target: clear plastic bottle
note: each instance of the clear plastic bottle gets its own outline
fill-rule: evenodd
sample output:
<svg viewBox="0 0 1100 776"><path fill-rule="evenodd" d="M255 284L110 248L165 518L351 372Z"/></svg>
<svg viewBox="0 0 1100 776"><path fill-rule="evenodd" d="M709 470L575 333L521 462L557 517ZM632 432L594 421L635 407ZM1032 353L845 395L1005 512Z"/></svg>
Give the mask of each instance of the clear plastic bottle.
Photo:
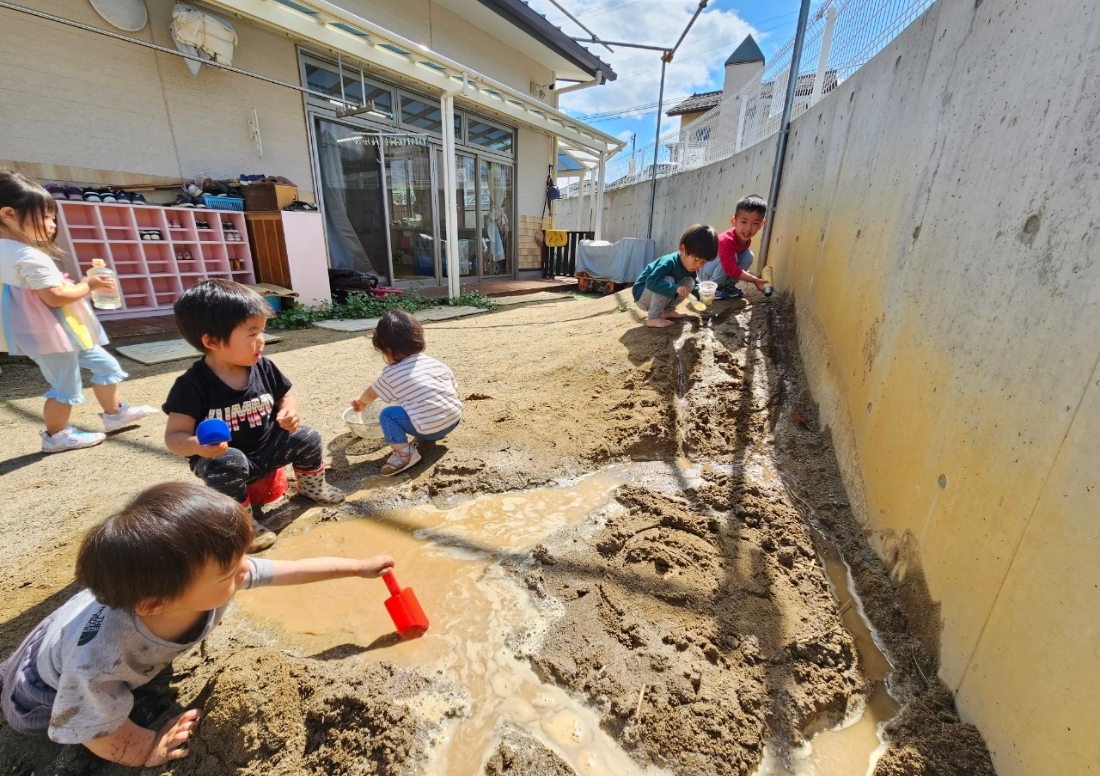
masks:
<svg viewBox="0 0 1100 776"><path fill-rule="evenodd" d="M109 310L121 308L121 300L117 286L117 277L116 279L116 287L110 290L101 288L91 291L92 303L96 308ZM107 268L104 260L96 258L92 260L92 267L87 274L91 276L108 276L114 278L115 274L111 269Z"/></svg>

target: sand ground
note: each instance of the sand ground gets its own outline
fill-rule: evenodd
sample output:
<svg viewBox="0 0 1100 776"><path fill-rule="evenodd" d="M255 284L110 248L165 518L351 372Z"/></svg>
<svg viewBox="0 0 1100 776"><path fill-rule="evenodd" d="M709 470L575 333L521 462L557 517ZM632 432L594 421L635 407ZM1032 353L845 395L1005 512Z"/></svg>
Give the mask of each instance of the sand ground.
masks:
<svg viewBox="0 0 1100 776"><path fill-rule="evenodd" d="M599 713L602 725L636 761L681 774L750 774L768 746L781 753L794 750L813 732L838 724L871 690L820 565L811 522L839 546L894 671L888 686L904 710L888 728L891 745L876 767L877 776L994 773L979 732L958 720L950 694L935 680L936 660L913 635L929 623L906 621L888 577L853 520L830 447L800 375L790 302L750 294L663 331L643 328L626 292L611 297L541 301L427 326L428 352L452 366L465 404L464 422L442 443L428 446L417 470L343 508L308 511L296 498L269 515L272 526L293 533L319 520L363 519L386 508L428 501L442 504L551 484L623 459L692 463L700 473L669 490L625 485L616 495L623 508L597 527L560 532L507 566L537 604L552 604L561 612L559 624L526 656L539 675L584 699ZM134 718L150 726L198 702L207 712L189 758L151 774L411 774L420 772L433 741L461 709L461 688L429 667L401 669L359 654L318 660L293 655L235 622L231 613L205 645L139 692ZM144 485L192 478L185 463L162 448L164 416L153 417L92 449L48 457L37 452L43 382L33 363L6 362L0 381L0 482L9 505L0 519L0 655L7 655L38 620L73 594L72 563L81 534ZM386 455L349 437L339 415L383 365L364 337L312 329L288 334L267 352L294 383L304 422L320 430L329 449L330 480L351 493L377 472ZM23 738L0 725L0 775L122 773L75 748ZM507 727L486 774L570 774L575 772L541 742ZM187 361L144 367L127 361L126 401L159 405ZM94 408L86 403L73 415L77 426L97 428ZM423 714L423 697L435 698L436 715Z"/></svg>

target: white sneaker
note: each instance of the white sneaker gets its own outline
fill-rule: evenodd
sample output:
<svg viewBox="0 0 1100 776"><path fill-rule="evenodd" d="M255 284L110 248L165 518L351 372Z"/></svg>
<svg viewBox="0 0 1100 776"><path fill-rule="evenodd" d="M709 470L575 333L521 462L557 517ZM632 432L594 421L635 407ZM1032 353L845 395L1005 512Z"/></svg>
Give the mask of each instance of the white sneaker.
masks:
<svg viewBox="0 0 1100 776"><path fill-rule="evenodd" d="M155 408L147 405L132 407L122 402L119 411L113 414L99 413L107 432L112 432L133 424L143 418L156 412Z"/></svg>
<svg viewBox="0 0 1100 776"><path fill-rule="evenodd" d="M42 453L54 453L91 447L99 444L106 439L105 434L101 433L79 431L71 426L68 426L51 436L44 431L40 432L42 440Z"/></svg>

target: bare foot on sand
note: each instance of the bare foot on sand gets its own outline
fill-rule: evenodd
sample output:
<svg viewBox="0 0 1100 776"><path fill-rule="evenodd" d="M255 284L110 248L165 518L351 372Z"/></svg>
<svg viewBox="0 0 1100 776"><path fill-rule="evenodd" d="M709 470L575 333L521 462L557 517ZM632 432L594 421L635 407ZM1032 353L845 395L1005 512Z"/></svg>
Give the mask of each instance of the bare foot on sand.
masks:
<svg viewBox="0 0 1100 776"><path fill-rule="evenodd" d="M664 318L650 319L646 319L645 326L653 328L664 328L672 326L673 322L663 317Z"/></svg>

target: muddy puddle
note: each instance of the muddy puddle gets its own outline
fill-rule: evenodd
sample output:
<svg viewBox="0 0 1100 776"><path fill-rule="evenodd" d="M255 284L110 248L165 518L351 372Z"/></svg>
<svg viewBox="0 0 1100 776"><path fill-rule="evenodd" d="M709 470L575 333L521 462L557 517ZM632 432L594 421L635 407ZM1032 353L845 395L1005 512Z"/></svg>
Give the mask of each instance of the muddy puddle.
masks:
<svg viewBox="0 0 1100 776"><path fill-rule="evenodd" d="M426 636L412 641L399 641L382 604L389 593L379 581L339 580L301 588L259 589L239 599L242 614L260 626L274 625L284 633L278 639L302 656L363 653L363 657L437 672L466 689L466 714L439 737L423 772L451 776L480 776L500 742L502 730L517 729L537 740L582 776L601 774L652 776L669 772L637 764L601 726L599 715L571 693L539 679L526 659L559 614L544 604L536 607L526 589L498 563L503 560L522 561L532 546L563 528L599 525L606 514L621 508L612 497L620 485L643 482L654 487L654 470L676 479L698 476L699 469L682 456L671 464L653 463L611 467L568 486L477 498L447 510L428 505L392 511L370 518L318 524L304 533L284 538L269 557L289 559L316 556L360 557L384 551L394 555L399 582L413 588L432 625ZM895 715L897 708L882 683L890 667L871 639L839 556L825 554L824 561L844 622L855 638L862 664L876 689L869 703L840 729L819 733L802 752L792 752L787 765L769 753L757 771L758 776L863 776L874 763L879 724Z"/></svg>

